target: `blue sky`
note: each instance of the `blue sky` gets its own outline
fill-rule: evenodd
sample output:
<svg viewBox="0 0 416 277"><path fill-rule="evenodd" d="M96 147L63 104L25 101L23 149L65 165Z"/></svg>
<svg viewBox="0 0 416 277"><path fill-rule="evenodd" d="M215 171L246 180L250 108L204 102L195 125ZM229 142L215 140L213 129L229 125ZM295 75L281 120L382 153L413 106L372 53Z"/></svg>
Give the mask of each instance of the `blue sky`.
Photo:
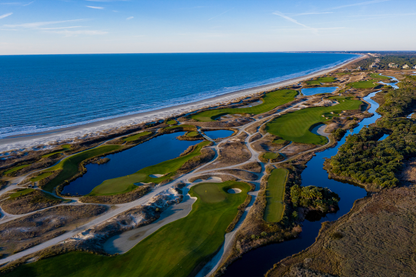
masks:
<svg viewBox="0 0 416 277"><path fill-rule="evenodd" d="M0 54L69 53L143 53L166 52L251 52L274 51L319 51L342 50L416 50L416 0L306 0L302 1L290 0L251 0L213 0L207 1L191 0L146 0L44 0L26 1L0 0Z"/></svg>

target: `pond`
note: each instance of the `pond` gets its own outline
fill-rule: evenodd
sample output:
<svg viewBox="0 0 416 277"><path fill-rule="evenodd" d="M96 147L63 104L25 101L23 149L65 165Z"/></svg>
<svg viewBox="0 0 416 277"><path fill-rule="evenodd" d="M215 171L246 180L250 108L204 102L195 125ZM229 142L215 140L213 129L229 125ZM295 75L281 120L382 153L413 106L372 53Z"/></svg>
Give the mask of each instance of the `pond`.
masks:
<svg viewBox="0 0 416 277"><path fill-rule="evenodd" d="M143 143L121 152L104 156L110 159L106 164L90 164L86 165L87 173L76 179L63 188L62 194L68 193L72 195L84 195L90 193L93 188L99 185L105 180L119 177L131 174L145 167L157 164L164 161L178 157L185 150L190 146L198 142L179 140L175 138L186 133L184 132L179 132L170 134L162 135Z"/></svg>
<svg viewBox="0 0 416 277"><path fill-rule="evenodd" d="M377 141L382 141L388 137L389 137L389 134L385 134Z"/></svg>
<svg viewBox="0 0 416 277"><path fill-rule="evenodd" d="M321 223L325 221L334 221L350 211L355 200L365 197L367 193L363 188L334 180L328 178L328 173L323 169L323 165L325 158L329 158L335 155L341 145L345 143L346 135L337 145L337 146L316 154L307 164L307 168L302 172L302 186L306 186L313 185L328 188L340 196L339 209L336 213L329 214L317 221L304 221L302 227L303 230L299 238L281 243L267 245L253 250L245 254L241 258L230 265L223 276L263 276L274 264L287 257L296 254L310 246L314 243L321 227ZM370 98L378 92L374 92L363 99L372 104L368 112L374 113L374 117L366 118L350 133L356 134L366 125L374 123L380 116L376 111L378 104Z"/></svg>
<svg viewBox="0 0 416 277"><path fill-rule="evenodd" d="M318 94L327 93L331 93L335 92L338 87L318 87L314 88L305 88L300 91L306 96L308 96Z"/></svg>
<svg viewBox="0 0 416 277"><path fill-rule="evenodd" d="M216 130L214 131L204 131L205 134L210 138L214 140L220 138L225 138L231 136L234 132L235 131L227 130Z"/></svg>
<svg viewBox="0 0 416 277"><path fill-rule="evenodd" d="M398 79L392 76L385 76L390 78L392 78L390 79L394 82L390 83L386 83L381 81L379 83L384 85L391 86L395 89L399 89L399 86L398 88L397 84L399 81ZM384 76L383 74L382 76Z"/></svg>

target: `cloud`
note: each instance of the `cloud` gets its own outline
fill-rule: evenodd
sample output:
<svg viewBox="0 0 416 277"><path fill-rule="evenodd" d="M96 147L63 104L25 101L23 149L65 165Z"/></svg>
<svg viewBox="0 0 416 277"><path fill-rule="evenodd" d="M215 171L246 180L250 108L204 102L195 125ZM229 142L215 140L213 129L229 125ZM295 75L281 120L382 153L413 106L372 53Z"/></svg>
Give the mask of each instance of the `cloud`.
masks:
<svg viewBox="0 0 416 277"><path fill-rule="evenodd" d="M130 20L134 18L135 17L131 16L127 18L126 19L126 20Z"/></svg>
<svg viewBox="0 0 416 277"><path fill-rule="evenodd" d="M67 36L86 35L104 35L109 33L105 31L93 30L74 30L76 31L70 30L58 30L56 31L48 31L48 33L60 34L63 35Z"/></svg>
<svg viewBox="0 0 416 277"><path fill-rule="evenodd" d="M104 8L105 7L93 6L86 6L87 8L96 9L103 10Z"/></svg>
<svg viewBox="0 0 416 277"><path fill-rule="evenodd" d="M334 10L341 9L349 7L360 6L364 6L366 5L380 3L389 1L391 0L372 0L374 1L369 1L357 3L345 5L335 7L327 9L325 10Z"/></svg>
<svg viewBox="0 0 416 277"><path fill-rule="evenodd" d="M316 28L311 27L301 23L294 19L278 11L276 11L272 14L277 15L293 23L303 27L306 29L310 30L315 33L317 33L318 29Z"/></svg>
<svg viewBox="0 0 416 277"><path fill-rule="evenodd" d="M0 3L2 5L15 5L22 6L26 6L30 5L36 1L32 1L32 2L25 3L19 2L12 2Z"/></svg>
<svg viewBox="0 0 416 277"><path fill-rule="evenodd" d="M0 19L3 19L13 14L14 13L9 13L1 15L0 14Z"/></svg>
<svg viewBox="0 0 416 277"><path fill-rule="evenodd" d="M25 28L34 29L39 28L43 26L57 24L67 23L72 22L77 22L86 20L84 19L74 19L76 20L72 20L54 21L36 22L31 23L15 24L12 25L10 24L3 25L3 27L12 28Z"/></svg>

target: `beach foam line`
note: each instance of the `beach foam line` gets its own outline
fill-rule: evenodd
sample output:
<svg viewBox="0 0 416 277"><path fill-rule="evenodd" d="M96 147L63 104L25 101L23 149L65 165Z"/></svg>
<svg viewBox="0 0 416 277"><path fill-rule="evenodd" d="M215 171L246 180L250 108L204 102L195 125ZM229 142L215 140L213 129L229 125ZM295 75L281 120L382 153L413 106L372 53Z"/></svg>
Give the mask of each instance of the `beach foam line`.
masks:
<svg viewBox="0 0 416 277"><path fill-rule="evenodd" d="M19 149L28 149L42 145L48 145L78 139L96 137L111 133L115 133L125 127L146 123L153 122L171 117L175 117L193 112L204 108L213 107L223 104L227 104L246 97L257 95L264 92L269 91L301 82L301 81L323 75L340 68L354 61L363 57L363 54L328 68L324 69L305 75L289 79L274 83L241 90L220 95L210 98L166 108L108 119L89 123L82 125L77 125L64 128L50 130L42 132L23 134L7 137L0 139L0 152L9 151Z"/></svg>

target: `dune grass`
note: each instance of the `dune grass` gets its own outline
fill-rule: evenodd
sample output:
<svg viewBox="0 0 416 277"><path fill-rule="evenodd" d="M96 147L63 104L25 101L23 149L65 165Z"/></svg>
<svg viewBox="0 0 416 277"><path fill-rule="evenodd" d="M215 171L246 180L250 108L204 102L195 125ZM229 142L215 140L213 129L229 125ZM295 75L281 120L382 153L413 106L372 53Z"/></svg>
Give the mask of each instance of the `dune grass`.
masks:
<svg viewBox="0 0 416 277"><path fill-rule="evenodd" d="M166 130L172 130L176 129L180 130L185 129L189 129L196 130L196 126L193 125L183 124L182 125L178 125L170 126L163 128Z"/></svg>
<svg viewBox="0 0 416 277"><path fill-rule="evenodd" d="M352 88L361 89L367 89L376 87L379 84L375 84L376 80L370 80L366 81L362 81L354 82L347 85L351 86Z"/></svg>
<svg viewBox="0 0 416 277"><path fill-rule="evenodd" d="M267 203L265 211L265 220L269 222L278 222L282 219L284 212L284 200L286 181L287 183L288 170L283 168L277 168L279 169L274 169L268 179L266 194Z"/></svg>
<svg viewBox="0 0 416 277"><path fill-rule="evenodd" d="M337 80L335 79L337 78L329 77L322 77L320 78L319 78L315 80L307 81L306 83L309 85L319 85L323 83L331 83Z"/></svg>
<svg viewBox="0 0 416 277"><path fill-rule="evenodd" d="M35 276L50 277L59 276L63 277L88 276L128 277L133 276L171 276L184 277L189 276L202 266L220 248L224 241L225 230L237 214L237 209L245 200L250 187L245 183L230 181L222 183L205 183L197 185L191 188L189 193L198 199L193 205L191 213L186 217L173 222L161 228L138 244L125 254L113 256L98 255L82 252L72 252L20 266L15 270L5 275L9 277L16 276ZM230 188L239 188L243 192L236 194L229 194L225 192Z"/></svg>
<svg viewBox="0 0 416 277"><path fill-rule="evenodd" d="M263 103L259 105L251 107L245 108L229 108L210 110L204 111L191 116L191 118L199 121L206 122L215 121L219 117L228 114L260 114L271 110L279 106L287 103L293 101L298 92L293 90L277 90L266 94L263 98Z"/></svg>
<svg viewBox="0 0 416 277"><path fill-rule="evenodd" d="M327 107L316 107L308 108L285 114L274 119L266 125L266 131L272 134L280 137L285 140L290 141L309 144L323 145L327 142L327 138L313 133L309 131L317 124L326 122L339 114L344 110L352 110L359 109L362 102L358 100L354 100L348 97L331 97L332 100L337 100L339 104ZM335 114L331 114L332 111Z"/></svg>
<svg viewBox="0 0 416 277"><path fill-rule="evenodd" d="M123 141L128 142L130 142L135 141L144 136L150 135L152 133L148 131L145 131L134 135L123 138Z"/></svg>
<svg viewBox="0 0 416 277"><path fill-rule="evenodd" d="M146 167L130 175L120 177L112 179L106 180L101 184L93 189L89 194L90 196L107 195L119 194L128 192L136 188L135 184L140 183L149 183L147 182L159 183L175 175L177 170L186 162L192 158L197 156L201 154L201 149L205 146L211 142L205 141L198 144L196 148L190 153L186 155L157 164L152 166ZM149 175L160 174L164 176L154 178Z"/></svg>
<svg viewBox="0 0 416 277"><path fill-rule="evenodd" d="M51 192L53 191L55 187L61 184L72 177L79 172L79 166L82 161L98 156L117 150L121 149L123 147L119 145L104 145L93 149L87 150L64 159L58 164L44 171L46 172L44 173L60 170L60 173L43 187L44 190Z"/></svg>
<svg viewBox="0 0 416 277"><path fill-rule="evenodd" d="M30 166L30 164L24 164L26 165L21 165L13 167L4 172L3 171L3 175L9 175L13 173L18 171L19 170L24 168Z"/></svg>

